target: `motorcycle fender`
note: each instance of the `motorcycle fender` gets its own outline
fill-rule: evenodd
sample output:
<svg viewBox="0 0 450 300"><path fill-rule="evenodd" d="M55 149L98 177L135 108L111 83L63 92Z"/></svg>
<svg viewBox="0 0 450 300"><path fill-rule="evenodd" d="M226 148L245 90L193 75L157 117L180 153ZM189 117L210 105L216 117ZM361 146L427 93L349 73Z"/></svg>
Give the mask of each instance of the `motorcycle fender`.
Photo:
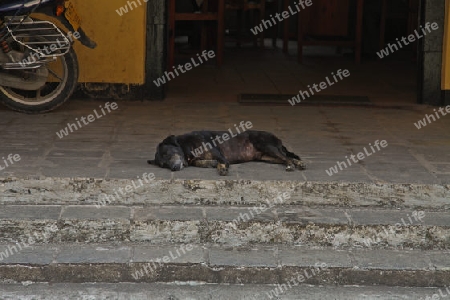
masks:
<svg viewBox="0 0 450 300"><path fill-rule="evenodd" d="M73 32L78 32L79 36L78 41L79 41L85 46L91 49L95 49L97 46L97 44L87 36L83 29L80 27L76 30L74 29L72 25L65 17L61 16L56 18L70 31Z"/></svg>
<svg viewBox="0 0 450 300"><path fill-rule="evenodd" d="M55 14L53 10L53 7L46 6L42 8L37 10L36 13L40 13L57 19L62 25L66 27L68 31L73 32L78 32L79 34L78 41L83 45L91 49L97 48L97 44L93 40L89 38L81 27L77 29L75 29L72 25L67 19L65 15L66 14L63 14L59 16L55 16Z"/></svg>

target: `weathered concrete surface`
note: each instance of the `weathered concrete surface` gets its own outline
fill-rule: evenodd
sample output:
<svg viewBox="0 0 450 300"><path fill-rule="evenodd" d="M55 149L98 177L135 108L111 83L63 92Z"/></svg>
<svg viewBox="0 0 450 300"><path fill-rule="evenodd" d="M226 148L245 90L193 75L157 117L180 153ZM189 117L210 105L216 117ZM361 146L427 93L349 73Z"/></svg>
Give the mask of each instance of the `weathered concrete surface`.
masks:
<svg viewBox="0 0 450 300"><path fill-rule="evenodd" d="M111 283L130 282L184 282L197 281L209 283L240 284L264 284L285 283L301 274L306 274L303 282L308 284L317 285L325 284L332 285L372 285L418 287L446 287L450 279L450 271L422 270L363 270L355 268L331 268L309 278L312 267L285 267L277 269L262 267L233 267L227 266L216 268L212 268L202 265L194 264L184 265L174 264L161 267L156 271L148 274L144 273L144 268L149 264L145 263L121 264L94 264L54 264L43 266L26 266L22 265L6 266L0 265L0 281L5 283L24 282L78 283L99 282ZM135 273L140 270L139 276Z"/></svg>
<svg viewBox="0 0 450 300"><path fill-rule="evenodd" d="M6 141L0 145L0 155L18 154L22 157L21 161L1 172L0 176L7 178L38 178L42 176L70 178L133 179L151 171L159 180L222 179L213 169L190 168L173 173L166 169L148 165L146 161L154 156L157 144L170 134L179 134L194 130L227 130L242 121L251 121L255 130L267 130L279 136L288 148L301 156L309 166L305 171L285 172L283 166L260 163L233 165L227 180L281 180L307 182L327 182L332 181L349 182L446 184L450 182L448 125L450 118L443 117L418 130L414 124L432 112L433 108L416 105L404 109L380 108L309 106L243 106L236 103L236 96L228 103L190 98L188 103L180 99L158 103L119 102L119 109L61 139L55 134L77 119L90 114L105 101L82 101L72 100L61 109L48 114L32 116L15 113L0 107L0 140ZM389 146L330 177L325 171L347 156L362 152L377 140L386 140ZM377 77L360 91L350 90L364 95L369 90L380 90ZM311 72L311 68L300 67L302 76ZM399 95L388 97L387 102L395 102ZM323 81L324 75L313 80L317 82ZM343 91L334 91L338 94L348 93L348 88ZM300 86L292 84L297 94ZM348 81L360 81L356 77ZM218 96L215 90L213 100ZM392 81L398 83L399 77Z"/></svg>
<svg viewBox="0 0 450 300"><path fill-rule="evenodd" d="M278 244L295 245L304 245L312 247L333 247L337 249L367 248L392 249L450 249L450 216L447 211L437 211L404 209L400 210L367 208L355 208L305 207L297 205L284 206L275 206L262 213L253 206L195 206L189 205L143 206L107 206L99 207L84 205L55 206L47 205L4 205L5 212L0 219L0 243L23 242L38 244L76 242L88 243L121 242L142 242L155 245L175 243L213 243L231 246L258 244L274 245Z"/></svg>
<svg viewBox="0 0 450 300"><path fill-rule="evenodd" d="M242 248L224 247L217 245L181 245L145 246L137 244L100 244L96 245L66 244L60 245L34 246L12 255L0 262L0 280L4 282L75 282L79 283L92 282L182 282L195 281L213 283L259 283L264 284L285 283L299 274L305 274L304 282L311 284L330 284L351 285L355 284L397 286L445 286L450 278L449 251L365 250L337 251L331 248L315 249L304 247L269 246L257 245ZM1 245L3 250L7 246Z"/></svg>
<svg viewBox="0 0 450 300"><path fill-rule="evenodd" d="M18 251L14 249L7 255L0 256L0 264L5 265L21 264L30 265L44 265L54 263L65 264L76 263L80 264L87 263L114 263L125 264L146 262L169 256L170 262L164 264L204 264L212 267L229 266L237 267L241 266L252 267L311 267L317 262L324 262L330 267L388 270L450 270L450 261L445 258L450 254L450 250L397 250L375 249L363 249L337 250L330 247L315 247L276 245L266 245L256 244L244 247L231 247L218 244L175 244L149 245L137 243L113 243L93 244L67 243L65 244L31 245ZM3 253L7 252L9 244L0 244L0 249Z"/></svg>
<svg viewBox="0 0 450 300"><path fill-rule="evenodd" d="M265 300L270 299L266 293L270 293L277 285L238 284L232 285L222 285L191 282L183 284L142 283L136 284L126 283L104 284L33 284L29 285L13 284L0 284L0 300L79 300L159 300L209 300L213 299L224 300L234 299L239 300ZM436 293L439 295L439 288L412 288L377 286L355 286L347 287L302 285L290 288L277 299L286 300L390 300L421 299ZM446 290L441 288L442 292L446 294Z"/></svg>
<svg viewBox="0 0 450 300"><path fill-rule="evenodd" d="M312 206L327 206L350 207L360 206L444 209L450 209L450 184L413 184L346 182L312 182L290 181L220 180L155 180L150 183L114 199L109 205L139 205L172 204L213 205L254 205L275 200L281 193L288 193L291 197L285 200L284 204L294 204ZM38 179L5 179L0 182L0 204L7 204L98 204L99 199L103 199L104 195L114 196L119 187L123 188L132 184L132 180L76 179L51 177Z"/></svg>
<svg viewBox="0 0 450 300"><path fill-rule="evenodd" d="M0 108L0 157L20 153L21 161L0 172L0 204L4 210L1 220L1 242L11 242L38 232L37 243L46 249L40 256L29 252L21 256L19 264L4 264L0 273L21 280L81 281L98 279L113 282L132 277L129 271L133 263L139 266L145 262L119 262L137 254L125 244L132 241L156 247L155 251L140 249L141 260L160 254L164 245L191 242L229 246L244 245L254 249L272 247L279 250L286 266L269 268L261 266L264 260L273 265L266 253L246 262L246 255L233 253L224 258L224 249L214 257L219 265L237 258L247 268L233 265L225 267L203 264L205 252L193 254L192 261L167 266L155 276L144 277L143 281L203 280L231 282L284 280L302 268L294 253L280 251L281 246L303 244L313 251L322 246L349 251L331 251L338 262L322 282L334 284L368 283L405 284L443 285L448 282L445 259L437 254L422 260L415 256L405 260L395 255L365 253L371 260L355 261L351 253L360 247L374 249L386 248L447 249L449 236L445 216L449 209L450 157L449 117L442 118L419 130L413 124L433 112L433 107L413 106L405 109L337 107L246 107L233 103L217 102L217 86L213 87L213 102L210 88L202 89L204 99L189 98L183 103L186 89L178 85L178 95L163 103L119 103L119 110L61 139L55 134L77 118L88 115L103 102L95 101L71 101L61 109L46 115L28 116ZM228 177L221 177L212 169L189 168L177 173L146 164L146 160L153 157L156 146L167 135L202 129L226 130L242 120L251 120L255 130L268 130L280 137L288 148L301 156L309 166L305 171L285 172L283 166L260 163L233 165ZM412 92L402 96L392 92L409 81L392 73L390 64L383 76L372 76L368 83L353 92L367 93L390 102L401 97L414 97ZM231 223L232 213L274 198L281 192L293 193L278 212L258 215L253 222ZM139 176L150 172L155 173L157 180L114 200L108 209L95 210L91 207L102 193L111 195L116 188L124 188ZM384 139L390 144L387 148L332 176L324 172L350 154L356 154L375 141ZM285 62L282 68L295 69L293 80L275 92L298 91L299 73L317 82L330 70L315 71L311 67ZM400 215L392 212L398 208L407 211L422 209L434 218L426 224L394 229L395 221ZM360 77L356 75L343 85L331 87L330 93L345 94ZM227 79L227 96L231 92L235 103L234 77L218 71L222 81ZM347 208L349 217L323 210L309 210L302 213L302 208L324 209ZM93 242L103 242L98 253L80 247ZM372 215L356 212L354 208L385 209ZM306 299L325 298L316 288ZM379 264L385 260L390 264L383 269L370 268L373 263ZM286 81L274 72L266 78L278 79L276 86ZM55 225L58 231L45 234L44 227ZM170 204L186 206L171 209L155 207ZM253 79L260 92L262 78ZM48 242L55 243L56 251L46 248ZM233 287L223 295L227 300L233 293ZM424 268L430 261L438 270ZM337 298L335 287L327 293ZM41 205L34 213L30 204ZM303 288L290 298L298 299ZM216 80L208 71L208 82ZM369 237L376 241L365 246ZM311 283L321 284L320 277ZM310 252L300 258L313 257ZM221 296L211 292L209 298ZM217 210L202 206L216 206ZM32 258L35 264L26 264ZM19 203L22 207L9 207Z"/></svg>

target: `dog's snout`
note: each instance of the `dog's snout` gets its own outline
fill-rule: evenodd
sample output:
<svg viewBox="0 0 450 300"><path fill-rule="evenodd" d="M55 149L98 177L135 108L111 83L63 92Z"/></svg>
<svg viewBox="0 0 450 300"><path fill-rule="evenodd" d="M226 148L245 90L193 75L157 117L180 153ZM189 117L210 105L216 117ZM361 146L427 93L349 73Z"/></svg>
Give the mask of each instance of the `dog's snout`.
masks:
<svg viewBox="0 0 450 300"><path fill-rule="evenodd" d="M181 171L179 170L183 169L183 162L181 158L182 157L178 155L174 155L174 156L171 160L170 165L170 169L173 171Z"/></svg>
<svg viewBox="0 0 450 300"><path fill-rule="evenodd" d="M180 171L183 167L183 163L181 162L174 164L171 166L171 170L174 171Z"/></svg>

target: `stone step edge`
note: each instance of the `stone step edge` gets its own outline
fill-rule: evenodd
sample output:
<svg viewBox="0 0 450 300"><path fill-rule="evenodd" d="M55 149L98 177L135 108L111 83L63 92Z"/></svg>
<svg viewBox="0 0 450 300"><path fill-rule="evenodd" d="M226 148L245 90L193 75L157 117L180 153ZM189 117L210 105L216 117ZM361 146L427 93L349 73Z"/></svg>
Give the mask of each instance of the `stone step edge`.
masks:
<svg viewBox="0 0 450 300"><path fill-rule="evenodd" d="M150 294L153 300L180 300L185 299L208 300L214 299L219 300L239 299L254 300L265 300L270 299L268 294L275 298L274 293L278 292L285 299L308 300L382 300L419 299L432 298L435 293L437 296L450 294L450 289L441 288L369 286L336 286L332 285L312 286L305 284L285 288L276 284L209 284L201 282L190 282L182 284L176 283L85 283L80 284L66 283L49 283L0 284L0 294L7 299L30 299L41 300L82 299L149 299Z"/></svg>
<svg viewBox="0 0 450 300"><path fill-rule="evenodd" d="M289 267L276 268L258 267L232 267L228 266L212 268L201 264L169 264L153 269L146 263L124 264L99 264L87 263L85 264L56 264L41 266L19 265L0 265L0 282L38 282L61 283L108 283L131 282L140 283L145 282L149 283L158 282L190 282L195 281L207 283L232 284L293 284L298 283L314 285L378 285L394 287L447 287L450 277L450 270L364 270L353 268L345 268L339 267L335 268Z"/></svg>
<svg viewBox="0 0 450 300"><path fill-rule="evenodd" d="M400 228L410 226L431 226L450 227L450 214L446 211L425 210L370 208L313 208L296 205L288 206L258 206L238 207L222 206L218 207L202 206L161 205L155 206L104 206L100 207L85 205L5 205L0 212L0 221L22 221L26 220L33 223L41 221L48 222L71 220L129 220L135 222L149 221L224 222L232 222L236 224L256 222L278 222L294 224L326 224L356 226L373 225L396 226Z"/></svg>
<svg viewBox="0 0 450 300"><path fill-rule="evenodd" d="M379 270L392 271L399 270L422 271L450 271L450 250L397 250L365 249L338 250L331 248L315 248L278 245L279 246L255 245L244 247L228 247L215 244L181 244L149 245L133 243L114 244L110 243L84 245L76 243L37 245L25 247L15 244L0 244L0 266L22 265L39 266L62 264L140 264L155 261L154 266L196 264L213 268L229 267L270 268L274 269L287 267L310 268L324 264L328 268L339 268L363 270Z"/></svg>
<svg viewBox="0 0 450 300"><path fill-rule="evenodd" d="M450 184L415 184L339 182L264 181L240 180L155 180L146 185L135 188L132 184L133 180L123 179L111 180L95 179L44 178L42 179L6 179L0 182L0 204L9 203L42 203L49 204L81 202L85 203L96 204L107 196L111 199L115 196L113 203L138 204L152 204L172 203L195 204L242 204L263 203L267 201L276 201L280 195L288 195L282 200L284 204L356 206L414 207L449 208L450 190ZM126 190L119 194L120 186Z"/></svg>
<svg viewBox="0 0 450 300"><path fill-rule="evenodd" d="M249 221L243 218L230 220L238 216L233 212L227 216L222 209L216 212L216 218L229 219L224 221L209 219L201 219L201 214L197 216L183 209L176 214L169 214L164 217L153 217L143 214L140 219L126 219L130 213L107 208L103 212L104 218L89 215L94 209L76 207L72 212L74 217L67 219L60 219L60 210L54 211L55 220L39 219L35 220L35 213L44 216L45 211L31 210L28 219L0 219L0 243L23 242L35 244L43 244L54 242L67 243L80 242L89 243L124 242L138 242L158 244L171 243L215 243L225 245L251 245L256 243L270 245L285 244L289 245L328 246L345 249L350 248L369 248L388 249L411 248L424 250L431 249L450 249L450 228L448 224L449 216L444 213L427 213L423 223L415 223L405 226L397 213L390 216L383 216L386 212L358 214L353 212L337 216L333 214L328 216L321 215L318 217L289 215L283 216L283 221L274 221L263 215ZM189 220L178 221L180 215ZM18 213L26 214L25 209L21 209ZM10 210L7 214L15 215ZM405 217L404 222L410 222Z"/></svg>

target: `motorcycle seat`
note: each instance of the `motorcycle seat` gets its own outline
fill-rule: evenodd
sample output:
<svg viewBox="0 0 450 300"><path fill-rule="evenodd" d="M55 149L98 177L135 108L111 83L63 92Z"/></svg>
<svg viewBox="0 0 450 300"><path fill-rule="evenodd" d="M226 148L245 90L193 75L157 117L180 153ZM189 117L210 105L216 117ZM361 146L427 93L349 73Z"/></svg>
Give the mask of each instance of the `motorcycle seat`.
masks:
<svg viewBox="0 0 450 300"><path fill-rule="evenodd" d="M21 7L22 9L20 13L25 13L32 9L35 6L40 3L41 5L49 2L53 0L2 0L0 4L0 13L5 12L18 11Z"/></svg>

